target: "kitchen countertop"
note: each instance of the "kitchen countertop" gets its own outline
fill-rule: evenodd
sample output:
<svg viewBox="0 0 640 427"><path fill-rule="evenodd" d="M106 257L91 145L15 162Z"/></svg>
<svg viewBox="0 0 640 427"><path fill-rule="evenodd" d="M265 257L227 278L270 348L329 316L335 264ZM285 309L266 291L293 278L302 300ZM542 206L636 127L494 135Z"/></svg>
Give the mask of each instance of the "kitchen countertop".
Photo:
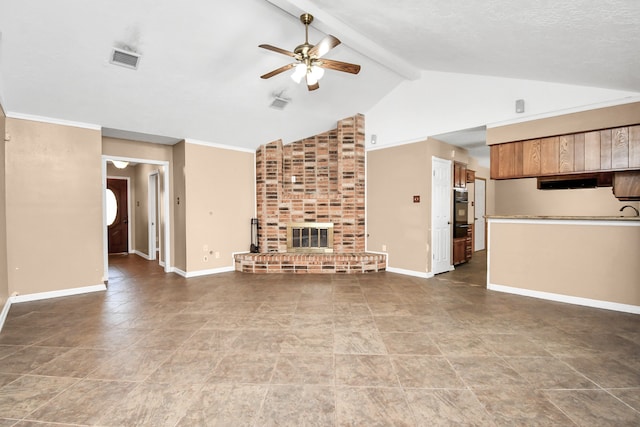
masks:
<svg viewBox="0 0 640 427"><path fill-rule="evenodd" d="M626 216L549 216L527 215L486 215L485 219L512 219L535 220L560 220L583 221L636 221L640 222L640 217Z"/></svg>

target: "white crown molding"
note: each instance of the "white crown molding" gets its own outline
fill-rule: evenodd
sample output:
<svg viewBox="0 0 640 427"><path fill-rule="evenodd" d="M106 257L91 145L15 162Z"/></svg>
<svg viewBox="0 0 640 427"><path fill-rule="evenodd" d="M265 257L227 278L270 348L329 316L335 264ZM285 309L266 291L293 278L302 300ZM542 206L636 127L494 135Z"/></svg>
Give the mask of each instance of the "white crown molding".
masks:
<svg viewBox="0 0 640 427"><path fill-rule="evenodd" d="M185 143L197 145L205 146L222 149L243 152L256 154L255 153L256 150L252 149L234 146L216 143L187 138L184 139Z"/></svg>
<svg viewBox="0 0 640 427"><path fill-rule="evenodd" d="M100 125L71 121L48 117L12 112L10 111L6 113L6 117L11 119L15 119L26 120L59 125L81 128L101 131L102 127Z"/></svg>

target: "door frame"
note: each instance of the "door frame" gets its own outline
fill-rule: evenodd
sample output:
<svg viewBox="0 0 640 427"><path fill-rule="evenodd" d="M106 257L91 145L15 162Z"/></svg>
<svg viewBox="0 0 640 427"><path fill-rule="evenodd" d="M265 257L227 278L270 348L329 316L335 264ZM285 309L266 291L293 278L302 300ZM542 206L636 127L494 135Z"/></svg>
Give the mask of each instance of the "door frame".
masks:
<svg viewBox="0 0 640 427"><path fill-rule="evenodd" d="M157 260L156 248L157 244L156 235L158 224L157 206L159 183L159 171L155 170L148 175L148 244L149 260Z"/></svg>
<svg viewBox="0 0 640 427"><path fill-rule="evenodd" d="M132 208L130 177L116 176L107 176L106 179L110 179L126 180L127 184L127 219L128 217L127 226L127 239L128 237L127 246L127 253L132 253L132 248L131 244L132 240L132 226L131 221L132 215L131 206ZM104 194L105 200L104 205L106 214L106 194ZM108 251L108 236L107 238L107 253ZM105 181L105 192L106 190L106 180ZM105 217L105 226L106 224L106 215Z"/></svg>
<svg viewBox="0 0 640 427"><path fill-rule="evenodd" d="M485 217L484 224L484 246L483 250L487 250L487 238L488 224L486 218L486 214L487 208L486 204L487 198L487 178L475 177L475 181L479 181L479 180L484 182L484 201L483 199ZM477 190L477 186L474 181L474 201L477 205L477 196L476 198ZM475 225L475 220L477 212L476 213L476 208L474 205L474 233L477 232ZM475 249L475 235L474 238L474 252L478 250Z"/></svg>
<svg viewBox="0 0 640 427"><path fill-rule="evenodd" d="M163 175L162 185L164 189L162 201L164 216L164 225L163 232L165 237L163 242L164 256L165 260L164 267L165 272L172 272L171 259L171 240L170 227L171 221L170 202L169 161L162 161L129 157L105 155L103 153L101 162L102 172L102 183L103 245L104 281L107 281L109 277L108 270L108 249L106 221L106 194L107 172L107 161L112 160L118 160L130 162L157 165L161 168Z"/></svg>

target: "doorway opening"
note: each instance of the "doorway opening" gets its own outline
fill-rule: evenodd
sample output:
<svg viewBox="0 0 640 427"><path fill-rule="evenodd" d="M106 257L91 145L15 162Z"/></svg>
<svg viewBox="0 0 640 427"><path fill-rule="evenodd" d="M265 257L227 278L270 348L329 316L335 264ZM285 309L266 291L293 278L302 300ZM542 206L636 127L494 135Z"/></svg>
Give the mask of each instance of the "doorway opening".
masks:
<svg viewBox="0 0 640 427"><path fill-rule="evenodd" d="M127 192L129 196L127 222L127 252L133 252L147 259L158 259L166 272L171 272L170 231L169 171L169 162L136 158L102 155L103 197L103 230L104 282L109 281L109 227L111 223L112 208L108 207L113 203L109 189L116 198L116 193L108 184L111 178L118 178L122 181L124 177L107 177L107 162L122 161L137 165L148 165L157 166L144 180L144 186L148 188L149 197L142 200L137 197L135 201L131 200L131 188L129 187ZM131 235L133 227L131 209L142 208L136 214L147 220L149 236L142 241L148 245L145 251L138 251L130 245L134 240Z"/></svg>

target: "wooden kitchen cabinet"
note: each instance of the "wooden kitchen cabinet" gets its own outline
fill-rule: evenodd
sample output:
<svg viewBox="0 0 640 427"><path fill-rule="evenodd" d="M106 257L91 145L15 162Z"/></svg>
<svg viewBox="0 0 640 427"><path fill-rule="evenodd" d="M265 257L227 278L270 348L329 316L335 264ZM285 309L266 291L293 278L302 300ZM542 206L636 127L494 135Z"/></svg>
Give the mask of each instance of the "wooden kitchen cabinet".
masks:
<svg viewBox="0 0 640 427"><path fill-rule="evenodd" d="M466 169L466 183L474 183L475 181L475 172L474 170Z"/></svg>
<svg viewBox="0 0 640 427"><path fill-rule="evenodd" d="M508 179L547 176L591 172L633 170L640 170L640 125L633 125L585 132L492 145L490 149L491 162L490 173L492 179Z"/></svg>
<svg viewBox="0 0 640 427"><path fill-rule="evenodd" d="M640 171L629 171L625 172L618 172L614 173L613 182L613 192L616 198L625 201L636 201L640 200Z"/></svg>
<svg viewBox="0 0 640 427"><path fill-rule="evenodd" d="M465 261L467 262L471 260L473 252L473 224L469 224L467 231L467 235L465 238Z"/></svg>
<svg viewBox="0 0 640 427"><path fill-rule="evenodd" d="M457 265L466 262L466 236L461 238L453 238L453 265Z"/></svg>
<svg viewBox="0 0 640 427"><path fill-rule="evenodd" d="M454 179L453 184L454 188L466 188L467 176L467 165L459 162L454 162Z"/></svg>

